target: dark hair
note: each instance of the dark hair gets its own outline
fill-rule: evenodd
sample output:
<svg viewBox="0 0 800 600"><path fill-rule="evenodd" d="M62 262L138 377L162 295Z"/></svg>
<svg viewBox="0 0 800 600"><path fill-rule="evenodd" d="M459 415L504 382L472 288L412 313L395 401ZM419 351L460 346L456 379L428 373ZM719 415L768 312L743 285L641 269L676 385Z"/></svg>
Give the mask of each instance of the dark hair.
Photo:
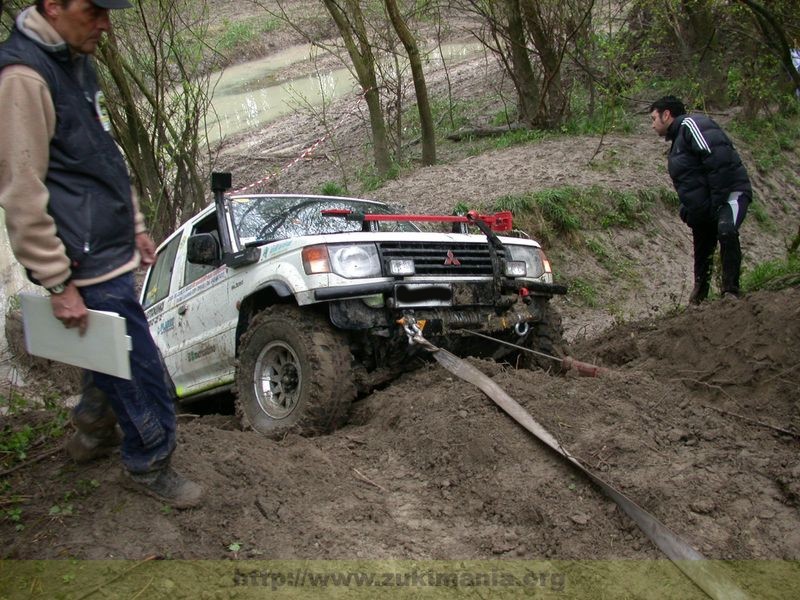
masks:
<svg viewBox="0 0 800 600"><path fill-rule="evenodd" d="M669 110L673 117L677 117L686 113L685 107L682 101L678 98L671 95L667 95L653 102L650 107L650 112L654 111L658 111L659 114L662 114L664 110Z"/></svg>

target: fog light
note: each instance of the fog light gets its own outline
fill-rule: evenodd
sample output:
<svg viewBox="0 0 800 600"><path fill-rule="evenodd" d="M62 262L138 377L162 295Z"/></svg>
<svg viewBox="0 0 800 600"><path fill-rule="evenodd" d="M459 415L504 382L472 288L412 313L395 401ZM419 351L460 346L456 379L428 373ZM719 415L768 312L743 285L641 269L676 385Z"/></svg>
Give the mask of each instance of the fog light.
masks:
<svg viewBox="0 0 800 600"><path fill-rule="evenodd" d="M388 265L388 270L390 275L395 276L407 276L415 274L415 265L413 259L390 259Z"/></svg>
<svg viewBox="0 0 800 600"><path fill-rule="evenodd" d="M504 266L504 274L509 277L525 277L527 274L526 262L522 261L505 261Z"/></svg>

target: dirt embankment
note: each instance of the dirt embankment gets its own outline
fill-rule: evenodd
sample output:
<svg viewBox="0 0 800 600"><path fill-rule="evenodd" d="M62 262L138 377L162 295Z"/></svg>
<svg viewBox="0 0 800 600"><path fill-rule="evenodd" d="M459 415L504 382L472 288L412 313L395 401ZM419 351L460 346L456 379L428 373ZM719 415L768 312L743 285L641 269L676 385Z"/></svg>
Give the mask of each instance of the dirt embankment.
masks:
<svg viewBox="0 0 800 600"><path fill-rule="evenodd" d="M277 442L238 429L230 416L181 417L177 466L204 485L209 495L203 508L182 512L164 511L157 501L130 493L119 484L118 458L77 466L60 453L5 477L7 493L21 494L22 531L9 519L0 520L0 537L7 557L139 558L154 554L176 558L232 558L231 543L239 544L235 558L405 558L410 559L561 558L565 559L660 558L660 553L618 508L589 482L530 437L476 390L431 363L355 404L348 425L334 434L310 439L292 436ZM603 339L575 347L575 353L612 369L606 378L584 379L510 368L482 361L476 363L543 423L572 452L680 534L708 557L724 559L796 559L800 554L800 468L797 461L799 438L779 430L800 431L800 367L795 350L800 334L800 289L755 294L738 302L718 302L669 318L632 324L608 332Z"/></svg>

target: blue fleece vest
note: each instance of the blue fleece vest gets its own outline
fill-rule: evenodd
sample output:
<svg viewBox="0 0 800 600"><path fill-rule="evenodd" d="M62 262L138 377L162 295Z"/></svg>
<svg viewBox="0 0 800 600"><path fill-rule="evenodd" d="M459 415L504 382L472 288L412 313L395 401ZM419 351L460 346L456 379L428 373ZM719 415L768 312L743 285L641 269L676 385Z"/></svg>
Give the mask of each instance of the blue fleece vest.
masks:
<svg viewBox="0 0 800 600"><path fill-rule="evenodd" d="M134 218L129 176L125 162L111 135L103 127L96 108L99 90L93 65L86 55L73 60L67 47L55 53L41 46L14 27L7 41L0 45L0 69L13 64L25 65L37 71L47 83L54 103L57 121L55 134L50 144L49 163L45 184L49 192L48 211L55 221L58 235L64 244L71 263L72 279L85 279L99 277L123 265L132 259L135 247Z"/></svg>

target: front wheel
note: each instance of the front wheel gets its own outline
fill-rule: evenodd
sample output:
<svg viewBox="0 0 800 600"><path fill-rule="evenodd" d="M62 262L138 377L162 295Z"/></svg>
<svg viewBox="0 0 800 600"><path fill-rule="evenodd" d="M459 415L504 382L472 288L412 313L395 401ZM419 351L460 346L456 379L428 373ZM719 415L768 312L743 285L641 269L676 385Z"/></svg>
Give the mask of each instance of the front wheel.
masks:
<svg viewBox="0 0 800 600"><path fill-rule="evenodd" d="M542 317L539 322L535 323L524 342L524 346L541 354L523 352L522 365L527 368L540 368L547 371L561 371L561 360L566 354L566 344L563 338L563 330L561 314L547 302L542 308L541 313Z"/></svg>
<svg viewBox="0 0 800 600"><path fill-rule="evenodd" d="M318 314L292 306L279 305L268 308L254 318L241 341L236 375L237 413L241 417L243 426L251 428L269 437L280 437L291 431L304 435L312 435L329 431L339 425L356 395L351 366L351 356L345 336L334 329L328 321Z"/></svg>

